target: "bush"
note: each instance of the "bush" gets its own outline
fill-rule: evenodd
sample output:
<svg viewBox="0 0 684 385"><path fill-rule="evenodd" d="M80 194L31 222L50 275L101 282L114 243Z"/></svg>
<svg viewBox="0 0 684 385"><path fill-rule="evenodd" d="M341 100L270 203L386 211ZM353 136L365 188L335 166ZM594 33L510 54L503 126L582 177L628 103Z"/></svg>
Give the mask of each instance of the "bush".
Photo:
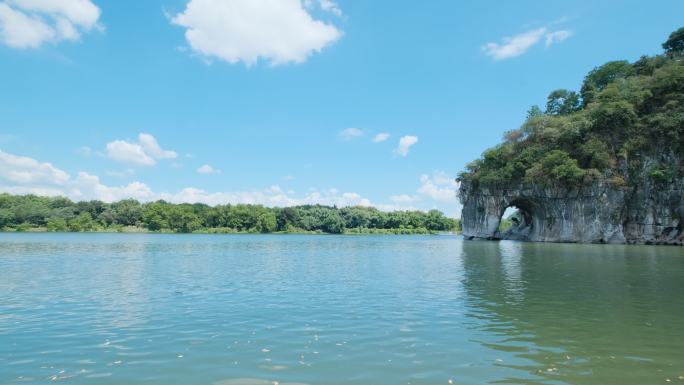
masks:
<svg viewBox="0 0 684 385"><path fill-rule="evenodd" d="M667 166L660 165L651 169L649 176L651 177L654 182L659 183L665 183L671 181L675 173Z"/></svg>

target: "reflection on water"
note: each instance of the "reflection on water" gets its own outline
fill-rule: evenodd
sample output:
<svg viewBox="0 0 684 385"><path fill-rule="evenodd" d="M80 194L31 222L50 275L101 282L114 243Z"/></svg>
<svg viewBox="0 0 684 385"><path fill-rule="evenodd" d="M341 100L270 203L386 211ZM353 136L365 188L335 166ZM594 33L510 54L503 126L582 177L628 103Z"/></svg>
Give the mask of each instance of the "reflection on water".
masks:
<svg viewBox="0 0 684 385"><path fill-rule="evenodd" d="M123 383L244 385L355 384L471 384L494 383L531 384L636 384L684 383L684 252L681 248L500 242L464 242L455 237L235 236L116 234L1 234L0 239L0 383L44 383L51 380L77 384L119 384Z"/></svg>
<svg viewBox="0 0 684 385"><path fill-rule="evenodd" d="M463 247L467 294L472 316L487 321L479 328L487 332L483 345L504 352L515 352L516 358L525 358L533 362L499 363L519 370L523 377L506 378L507 383L542 383L557 382L573 384L644 384L684 380L684 301L682 295L684 287L684 255L680 248L658 248L634 246L614 246L522 243L508 242L481 244L466 242ZM539 381L531 381L528 374L537 374Z"/></svg>

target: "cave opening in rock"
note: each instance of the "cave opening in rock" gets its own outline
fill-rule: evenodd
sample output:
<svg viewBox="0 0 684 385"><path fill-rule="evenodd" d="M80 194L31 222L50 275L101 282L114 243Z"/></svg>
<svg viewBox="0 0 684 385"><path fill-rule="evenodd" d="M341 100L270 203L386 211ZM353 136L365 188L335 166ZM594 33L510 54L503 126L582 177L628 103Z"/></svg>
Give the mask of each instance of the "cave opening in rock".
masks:
<svg viewBox="0 0 684 385"><path fill-rule="evenodd" d="M527 240L533 228L533 221L532 210L533 206L530 202L523 200L514 200L509 204L501 214L498 230L498 238L504 239Z"/></svg>

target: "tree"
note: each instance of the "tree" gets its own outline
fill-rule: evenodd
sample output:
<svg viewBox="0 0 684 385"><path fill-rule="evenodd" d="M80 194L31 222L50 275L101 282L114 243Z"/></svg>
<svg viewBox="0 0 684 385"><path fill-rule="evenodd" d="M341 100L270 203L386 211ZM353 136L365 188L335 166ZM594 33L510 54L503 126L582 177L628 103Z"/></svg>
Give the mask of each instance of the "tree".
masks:
<svg viewBox="0 0 684 385"><path fill-rule="evenodd" d="M665 49L668 54L673 56L682 54L684 51L684 27L683 27L671 33L667 41L662 44L663 49Z"/></svg>
<svg viewBox="0 0 684 385"><path fill-rule="evenodd" d="M176 232L189 233L201 228L201 222L199 218L191 209L184 205L174 205L168 210L167 219L170 228Z"/></svg>
<svg viewBox="0 0 684 385"><path fill-rule="evenodd" d="M278 208L274 209L276 214L277 228L280 231L286 231L290 228L295 227L299 227L300 213L298 207L287 207L283 208Z"/></svg>
<svg viewBox="0 0 684 385"><path fill-rule="evenodd" d="M326 210L321 219L321 225L320 230L332 234L337 234L341 233L344 227L344 223L338 212L335 210Z"/></svg>
<svg viewBox="0 0 684 385"><path fill-rule="evenodd" d="M425 217L424 226L429 230L435 231L439 231L450 230L452 226L448 218L444 217L442 213L437 210L430 210Z"/></svg>
<svg viewBox="0 0 684 385"><path fill-rule="evenodd" d="M530 107L530 108L527 112L526 116L526 120L533 119L531 118L539 117L543 115L543 113L541 109L538 105L534 105Z"/></svg>
<svg viewBox="0 0 684 385"><path fill-rule="evenodd" d="M277 229L277 223L276 216L274 212L269 210L265 210L257 216L257 222L255 227L256 231L263 233L271 233Z"/></svg>
<svg viewBox="0 0 684 385"><path fill-rule="evenodd" d="M109 207L107 207L103 212L98 215L97 219L100 224L105 227L107 227L111 226L116 223L116 213Z"/></svg>
<svg viewBox="0 0 684 385"><path fill-rule="evenodd" d="M70 231L78 232L85 231L89 231L94 230L95 224L90 213L88 212L83 212L76 217L70 220L67 224Z"/></svg>
<svg viewBox="0 0 684 385"><path fill-rule="evenodd" d="M540 182L555 181L571 185L580 183L586 172L577 165L577 160L572 158L567 152L560 150L553 150L547 154L527 172L527 177L530 182Z"/></svg>
<svg viewBox="0 0 684 385"><path fill-rule="evenodd" d="M559 89L550 93L547 99L546 114L553 115L565 115L579 110L581 105L580 101L580 97L576 92L563 89Z"/></svg>
<svg viewBox="0 0 684 385"><path fill-rule="evenodd" d="M370 220L371 215L366 207L362 207L357 206L355 207L349 207L340 209L340 213L345 223L345 227L350 228L361 228L368 227Z"/></svg>
<svg viewBox="0 0 684 385"><path fill-rule="evenodd" d="M4 208L0 208L0 229L7 227L15 223L15 218L14 214L11 210Z"/></svg>
<svg viewBox="0 0 684 385"><path fill-rule="evenodd" d="M47 231L54 232L65 232L69 230L68 226L67 221L61 218L52 218L47 221Z"/></svg>
<svg viewBox="0 0 684 385"><path fill-rule="evenodd" d="M620 61L611 61L601 66L595 68L587 74L583 82L580 92L585 106L594 100L596 94L602 91L611 83L618 79L627 77L635 73L634 67L627 60L622 60Z"/></svg>
<svg viewBox="0 0 684 385"><path fill-rule="evenodd" d="M143 211L142 220L143 224L150 230L154 231L158 231L170 227L166 219L166 214L165 203L156 202L154 203L148 204L144 207Z"/></svg>
<svg viewBox="0 0 684 385"><path fill-rule="evenodd" d="M205 204L173 204L162 201L141 204L134 200L125 200L109 204L99 201L74 202L64 197L52 198L31 195L19 196L0 194L0 229L11 228L17 231L26 231L32 228L43 227L50 231L91 231L112 226L138 226L151 231L170 230L178 232L190 232L214 229L270 233L276 231L298 231L303 230L330 233L341 233L352 229L367 233L369 229L386 229L404 233L422 233L427 231L426 226L432 231L451 229L456 222L433 210L428 213L413 211L382 212L375 208L358 206L341 208L318 205L309 205L281 208L272 208L250 204L209 206Z"/></svg>
<svg viewBox="0 0 684 385"><path fill-rule="evenodd" d="M140 204L138 201L131 199L126 199L112 204L112 208L116 214L115 215L117 223L126 226L134 226L141 220L142 216L142 209Z"/></svg>

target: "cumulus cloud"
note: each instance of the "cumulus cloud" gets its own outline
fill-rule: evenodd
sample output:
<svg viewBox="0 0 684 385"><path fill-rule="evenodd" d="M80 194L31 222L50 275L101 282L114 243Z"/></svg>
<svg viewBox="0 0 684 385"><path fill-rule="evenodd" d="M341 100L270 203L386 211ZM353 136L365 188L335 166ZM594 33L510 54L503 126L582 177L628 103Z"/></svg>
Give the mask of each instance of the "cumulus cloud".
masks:
<svg viewBox="0 0 684 385"><path fill-rule="evenodd" d="M109 158L118 162L139 166L151 166L156 164L156 161L151 157L145 153L141 145L121 140L116 140L106 145L106 151Z"/></svg>
<svg viewBox="0 0 684 385"><path fill-rule="evenodd" d="M418 137L410 135L408 135L400 138L398 146L395 150L395 153L403 157L407 156L410 148L418 142Z"/></svg>
<svg viewBox="0 0 684 385"><path fill-rule="evenodd" d="M74 41L78 40L83 32L87 32L95 28L102 28L98 23L101 12L99 8L89 0L6 0L0 2L0 42L10 47L22 49L29 48L37 48L47 42Z"/></svg>
<svg viewBox="0 0 684 385"><path fill-rule="evenodd" d="M547 47L553 44L564 40L571 36L571 32L567 30L549 31L546 27L536 29L512 36L504 37L501 43L489 42L481 48L485 54L491 57L495 60L503 60L519 56L527 52L533 46L537 44L544 38Z"/></svg>
<svg viewBox="0 0 684 385"><path fill-rule="evenodd" d="M135 170L130 168L127 169L119 171L107 171L106 173L108 176L120 178L131 176L135 174Z"/></svg>
<svg viewBox="0 0 684 385"><path fill-rule="evenodd" d="M343 130L337 135L342 139L345 140L349 140L358 137L363 136L363 131L357 128L347 128Z"/></svg>
<svg viewBox="0 0 684 385"><path fill-rule="evenodd" d="M411 203L415 202L419 200L419 198L415 196L411 196L406 194L402 194L400 195L395 195L390 197L390 200L395 203L404 204Z"/></svg>
<svg viewBox="0 0 684 385"><path fill-rule="evenodd" d="M171 22L175 25L185 28L185 38L192 50L205 58L216 58L233 64L241 61L248 66L254 65L260 60L268 61L272 65L280 65L292 62L297 63L303 62L312 54L320 51L340 38L343 33L334 26L312 18L300 0L190 0L187 4L185 10L171 17ZM330 1L321 1L321 7L335 13L340 9Z"/></svg>
<svg viewBox="0 0 684 385"><path fill-rule="evenodd" d="M196 169L196 171L201 174L220 174L221 170L215 168L210 165L206 164L203 165Z"/></svg>
<svg viewBox="0 0 684 385"><path fill-rule="evenodd" d="M342 207L353 206L370 206L372 202L356 193L349 192L343 193L329 190L325 192L311 191L300 197L295 197L291 191L284 191L279 186L275 185L266 189L234 192L208 192L204 190L195 188L185 188L176 193L165 193L159 194L159 198L174 203L184 203L197 202L212 205L231 203L232 204L260 204L271 207L277 206L282 207L311 204L317 204Z"/></svg>
<svg viewBox="0 0 684 385"><path fill-rule="evenodd" d="M152 196L151 189L138 181L125 186L117 187L112 187L101 184L98 177L82 172L78 174L76 178L72 178L68 173L48 163L41 162L29 157L13 155L0 150L0 191L15 194L34 194L48 196L68 196L75 200L90 199L98 199L109 202L126 198L146 199Z"/></svg>
<svg viewBox="0 0 684 385"><path fill-rule="evenodd" d="M435 201L440 202L457 202L457 192L459 187L459 183L442 171L436 171L431 175L425 174L420 177L421 185L417 191L418 193Z"/></svg>
<svg viewBox="0 0 684 385"><path fill-rule="evenodd" d="M146 184L136 181L123 186L109 186L102 184L97 176L89 174L85 172L80 172L68 190L58 195L63 195L75 200L88 200L95 199L107 202L111 202L129 198L136 199L140 201L149 201L155 199L155 194Z"/></svg>
<svg viewBox="0 0 684 385"><path fill-rule="evenodd" d="M385 140L389 139L390 135L389 133L383 132L384 133L379 133L374 136L372 140L372 142L377 143L387 141Z"/></svg>
<svg viewBox="0 0 684 385"><path fill-rule="evenodd" d="M156 164L156 160L161 159L173 159L177 157L177 153L169 150L163 150L159 145L157 141L152 135L141 133L138 137L138 142L131 142L123 140L116 140L111 142L106 145L106 153L107 157L121 163L137 166L152 166Z"/></svg>
<svg viewBox="0 0 684 385"><path fill-rule="evenodd" d="M454 178L442 171L436 171L431 174L424 174L419 177L420 185L415 194L411 195L407 194L402 194L390 196L391 205L383 205L377 206L389 210L402 210L413 209L417 206L423 209L436 208L440 208L450 210L455 210L456 214L460 213L460 207L457 195L459 184Z"/></svg>
<svg viewBox="0 0 684 385"><path fill-rule="evenodd" d="M50 185L63 186L69 182L70 176L64 171L55 167L49 163L41 163L32 158L13 155L0 150L0 178L10 182L26 185Z"/></svg>
<svg viewBox="0 0 684 385"><path fill-rule="evenodd" d="M156 159L174 159L177 157L177 153L173 151L167 150L163 150L158 143L156 139L152 135L144 133L140 133L138 138L140 145L144 151L152 157Z"/></svg>
<svg viewBox="0 0 684 385"><path fill-rule="evenodd" d="M302 195L297 195L291 190L286 191L276 185L263 189L256 189L244 191L220 192L210 192L202 189L191 187L184 188L176 192L156 192L144 183L138 181L119 186L109 186L102 183L98 176L80 171L75 178L48 163L42 163L32 158L15 155L0 151L0 191L15 194L34 194L48 196L65 196L75 200L90 200L94 199L110 202L130 198L145 202L162 199L173 203L203 203L211 205L224 204L261 204L267 206L289 206L310 204L335 205L339 207L354 206L372 206L371 201L354 192L340 192L335 189L320 191L313 189Z"/></svg>

